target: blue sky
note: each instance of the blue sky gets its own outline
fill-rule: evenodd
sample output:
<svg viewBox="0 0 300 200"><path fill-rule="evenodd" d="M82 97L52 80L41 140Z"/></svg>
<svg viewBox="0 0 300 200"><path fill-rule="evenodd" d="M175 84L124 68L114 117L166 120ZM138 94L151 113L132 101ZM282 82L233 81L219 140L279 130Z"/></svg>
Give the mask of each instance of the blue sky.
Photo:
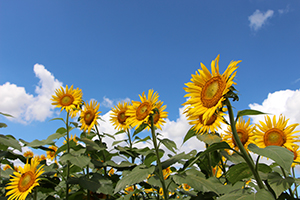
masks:
<svg viewBox="0 0 300 200"><path fill-rule="evenodd" d="M12 1L0 0L0 111L13 114L16 119L10 120L0 116L0 121L8 124L7 128L0 130L0 134L12 134L17 137L30 141L37 138L44 139L62 125L58 122L48 122L53 117L57 117L60 109L53 109L48 98L56 86L73 85L82 89L84 100L96 99L100 104L103 117L108 119L107 111L119 101L126 99L139 100L138 95L152 88L159 93L161 99L167 106L169 117L164 132L166 136L172 137L176 135L178 142L184 136L189 126L180 111L185 100L184 84L190 81L191 76L200 66L200 61L209 67L212 60L220 53L220 70L222 74L231 60L242 60L237 71L236 81L241 100L232 104L237 110L255 108L276 114L284 114L294 122L300 122L300 107L297 103L300 99L300 68L299 64L300 42L300 0L249 0L216 1L191 0L185 1L173 0L157 1L159 0L144 1L140 0L116 1L92 0L88 1L54 0L49 1L19 0ZM113 129L104 123L102 131L110 131ZM181 129L172 130L180 125Z"/></svg>

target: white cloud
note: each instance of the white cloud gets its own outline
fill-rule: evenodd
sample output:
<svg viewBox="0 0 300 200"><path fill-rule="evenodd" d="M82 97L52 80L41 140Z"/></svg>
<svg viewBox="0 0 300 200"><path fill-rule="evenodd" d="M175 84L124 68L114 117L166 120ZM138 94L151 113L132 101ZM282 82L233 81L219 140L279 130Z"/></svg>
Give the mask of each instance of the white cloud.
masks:
<svg viewBox="0 0 300 200"><path fill-rule="evenodd" d="M125 99L110 99L104 96L103 98L103 102L102 100L101 105L105 106L103 107L107 107L109 108L113 107L113 105L119 102L130 102L130 98L126 97Z"/></svg>
<svg viewBox="0 0 300 200"><path fill-rule="evenodd" d="M1 96L0 101L0 108L1 112L7 113L15 116L9 120L16 120L22 123L26 123L30 122L34 120L40 121L44 121L46 118L51 116L53 112L53 107L51 104L51 97L54 93L55 89L59 88L63 84L57 80L44 66L39 64L35 64L33 69L35 74L40 80L38 84L35 89L36 95L30 94L26 92L25 88L16 85L8 82L0 86L0 92Z"/></svg>
<svg viewBox="0 0 300 200"><path fill-rule="evenodd" d="M256 103L251 104L248 106L252 109L258 110L267 113L275 115L279 115L281 114L290 119L288 123L299 123L300 121L300 91L298 90L280 90L282 91L277 91L273 93L269 93L267 98L263 101L261 105ZM264 117L262 116L252 116L251 118L252 118L254 123L258 123L260 121L258 120L264 121Z"/></svg>
<svg viewBox="0 0 300 200"><path fill-rule="evenodd" d="M280 9L278 10L279 14L285 14L289 12L290 12L290 5L287 5L285 9Z"/></svg>
<svg viewBox="0 0 300 200"><path fill-rule="evenodd" d="M187 119L183 113L184 108L183 107L179 109L179 118L174 121L167 119L165 124L163 125L162 130L156 130L161 134L160 138L167 138L175 142L178 148L177 153L183 152L187 153L195 149L198 151L202 151L205 150L205 144L194 137L189 140L184 144L182 145L183 140L188 130L190 129L191 125L189 125ZM99 121L100 125L98 131L106 133L113 134L117 132L109 120L111 111L110 111L100 117L104 121ZM134 147L141 148L150 147L148 148L153 148L152 142L147 143L139 143L134 145ZM106 142L109 149L113 149L112 144L115 140L109 137L105 137L102 141ZM165 152L165 156L161 159L165 160L168 158L166 154L174 154L162 145L161 147ZM122 140L127 139L126 133L115 136L117 140ZM124 143L119 143L120 146L127 145ZM148 135L151 137L150 131L148 131ZM147 133L147 130L144 131Z"/></svg>
<svg viewBox="0 0 300 200"><path fill-rule="evenodd" d="M252 15L248 17L249 22L250 20L250 25L249 25L251 29L253 29L255 31L259 30L266 22L267 20L273 16L274 12L273 10L269 10L264 13L259 10L256 10Z"/></svg>

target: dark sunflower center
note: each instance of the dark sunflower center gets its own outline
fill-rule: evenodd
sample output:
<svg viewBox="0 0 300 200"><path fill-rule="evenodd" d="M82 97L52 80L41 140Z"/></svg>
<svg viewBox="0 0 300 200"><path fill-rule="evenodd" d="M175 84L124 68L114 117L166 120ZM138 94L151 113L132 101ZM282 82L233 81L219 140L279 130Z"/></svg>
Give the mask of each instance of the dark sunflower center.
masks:
<svg viewBox="0 0 300 200"><path fill-rule="evenodd" d="M34 172L29 171L21 175L21 177L18 184L18 188L20 192L24 192L28 190L33 184L35 181L35 177L33 173Z"/></svg>
<svg viewBox="0 0 300 200"><path fill-rule="evenodd" d="M206 123L205 125L211 126L209 125L211 125L216 121L217 117L215 114L213 115L212 115ZM200 123L203 124L204 124L203 117L203 115L200 115L199 118Z"/></svg>
<svg viewBox="0 0 300 200"><path fill-rule="evenodd" d="M225 87L225 83L222 81L221 77L217 76L212 78L208 81L207 81L203 87L201 94L201 100L204 106L208 108L210 108L216 105L222 97L223 91Z"/></svg>
<svg viewBox="0 0 300 200"><path fill-rule="evenodd" d="M117 117L118 119L118 121L119 123L124 125L126 120L126 119L129 117L125 115L125 111L120 111L122 112L119 112Z"/></svg>
<svg viewBox="0 0 300 200"><path fill-rule="evenodd" d="M149 114L151 110L151 106L150 103L146 102L142 103L137 109L136 112L136 116L137 120L139 120L140 121L145 119Z"/></svg>
<svg viewBox="0 0 300 200"><path fill-rule="evenodd" d="M159 121L160 117L160 114L158 110L154 110L153 119L153 124L155 124Z"/></svg>
<svg viewBox="0 0 300 200"><path fill-rule="evenodd" d="M88 125L89 126L93 122L95 115L93 111L91 110L87 110L89 111L86 111L84 116L84 120L87 126Z"/></svg>
<svg viewBox="0 0 300 200"><path fill-rule="evenodd" d="M245 145L247 142L249 138L248 134L245 130L241 129L238 129L236 130L240 140L243 145ZM235 141L233 136L232 135L232 140L234 144L234 146L238 146L237 145Z"/></svg>
<svg viewBox="0 0 300 200"><path fill-rule="evenodd" d="M66 106L68 106L72 104L74 100L74 97L73 96L69 94L65 94L61 99L61 102L60 100L61 105Z"/></svg>
<svg viewBox="0 0 300 200"><path fill-rule="evenodd" d="M265 146L275 145L276 146L283 146L284 143L285 145L286 139L284 132L282 130L275 128L271 128L273 129L269 129L264 135L264 140Z"/></svg>

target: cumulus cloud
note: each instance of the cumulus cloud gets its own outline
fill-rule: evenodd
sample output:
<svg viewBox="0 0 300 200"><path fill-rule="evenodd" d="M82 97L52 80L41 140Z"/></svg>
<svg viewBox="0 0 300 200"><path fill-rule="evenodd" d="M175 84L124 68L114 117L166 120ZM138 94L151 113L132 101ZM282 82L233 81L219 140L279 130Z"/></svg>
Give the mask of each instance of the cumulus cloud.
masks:
<svg viewBox="0 0 300 200"><path fill-rule="evenodd" d="M279 115L281 114L285 116L290 119L289 122L292 123L299 123L300 121L300 91L298 90L280 90L282 91L277 91L273 93L269 93L267 98L260 104L257 103L249 104L249 108L257 110L267 113L275 115ZM254 123L258 123L260 119L261 121L265 120L263 116L252 116L251 119L252 117Z"/></svg>
<svg viewBox="0 0 300 200"><path fill-rule="evenodd" d="M265 12L264 13L259 10L256 10L252 15L248 17L249 22L250 20L250 25L249 25L251 29L253 29L255 31L259 30L267 21L267 20L273 16L274 12L273 10L269 10Z"/></svg>
<svg viewBox="0 0 300 200"><path fill-rule="evenodd" d="M15 117L9 120L16 120L22 123L28 123L34 120L39 121L44 121L46 118L51 116L53 112L53 107L50 100L54 90L62 86L62 83L57 80L44 66L39 64L35 64L33 69L35 74L40 80L38 84L35 89L35 94L30 94L26 92L25 88L8 82L0 86L0 92L1 96L0 101L0 108L1 112L7 113L12 115Z"/></svg>

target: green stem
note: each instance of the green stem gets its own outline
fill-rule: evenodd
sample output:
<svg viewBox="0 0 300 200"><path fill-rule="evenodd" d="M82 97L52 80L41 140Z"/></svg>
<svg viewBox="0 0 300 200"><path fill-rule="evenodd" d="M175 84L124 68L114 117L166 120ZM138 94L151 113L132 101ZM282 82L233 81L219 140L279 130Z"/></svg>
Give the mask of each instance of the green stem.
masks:
<svg viewBox="0 0 300 200"><path fill-rule="evenodd" d="M265 189L265 187L258 173L255 169L255 166L252 159L251 159L249 155L245 149L237 133L236 126L234 118L234 116L231 104L228 98L227 100L226 98L225 103L227 105L229 117L230 119L230 123L234 140L240 150L242 154L244 159L248 165L254 176L260 189Z"/></svg>
<svg viewBox="0 0 300 200"><path fill-rule="evenodd" d="M90 196L90 190L87 190L87 200L91 200L90 199L91 194ZM89 165L87 165L87 170L86 168L87 172L87 177L89 181Z"/></svg>
<svg viewBox="0 0 300 200"><path fill-rule="evenodd" d="M34 191L33 200L37 200L37 188L35 188Z"/></svg>
<svg viewBox="0 0 300 200"><path fill-rule="evenodd" d="M208 156L208 165L210 168L208 174L209 172L209 177L213 177L214 176L213 171L213 166L211 164L211 154L209 151ZM206 144L206 148L210 147L208 146L210 145Z"/></svg>
<svg viewBox="0 0 300 200"><path fill-rule="evenodd" d="M295 190L294 188L295 192L296 198L300 198L298 197L298 193L297 188L298 186L295 181L294 186L295 184ZM295 177L295 171L293 166L292 168L292 172L294 179Z"/></svg>
<svg viewBox="0 0 300 200"><path fill-rule="evenodd" d="M67 172L66 187L66 200L68 200L69 196L69 186L68 181L70 173L70 163L71 162L67 161ZM69 112L67 112L66 124L67 138L67 151L68 155L70 153L69 138Z"/></svg>
<svg viewBox="0 0 300 200"><path fill-rule="evenodd" d="M168 200L168 192L166 188L165 181L163 175L162 165L161 164L159 155L159 151L157 143L157 140L154 127L153 116L154 115L150 114L149 119L151 123L151 128L150 126L151 130L153 143L155 150L157 159L157 163L159 170L159 177L162 184L163 191L165 200Z"/></svg>
<svg viewBox="0 0 300 200"><path fill-rule="evenodd" d="M102 144L102 140L100 135L99 130L96 124L95 125L96 133L98 136L100 143L101 144ZM104 175L107 176L108 176L107 172L107 168L105 165L104 170ZM103 162L106 162L106 159L104 151L103 154Z"/></svg>
<svg viewBox="0 0 300 200"><path fill-rule="evenodd" d="M282 172L285 179L287 178L287 176L283 168L280 166L280 168ZM291 187L288 188L290 189L288 189L291 197L293 197L293 193L291 189Z"/></svg>
<svg viewBox="0 0 300 200"><path fill-rule="evenodd" d="M132 148L133 146L130 133L128 128L127 131L126 130L128 136L129 144L130 151L132 152ZM132 163L134 163L135 159L135 157L133 156L131 156L132 160Z"/></svg>

